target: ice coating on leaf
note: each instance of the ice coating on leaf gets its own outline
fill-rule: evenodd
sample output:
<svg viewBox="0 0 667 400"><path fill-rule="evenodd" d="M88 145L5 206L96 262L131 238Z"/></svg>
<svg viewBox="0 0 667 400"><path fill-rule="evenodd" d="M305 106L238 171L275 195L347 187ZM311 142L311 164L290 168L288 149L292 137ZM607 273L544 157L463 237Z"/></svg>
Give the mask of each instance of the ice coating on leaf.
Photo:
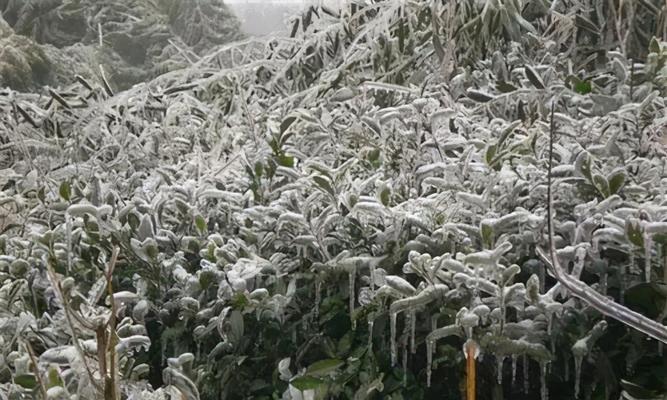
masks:
<svg viewBox="0 0 667 400"><path fill-rule="evenodd" d="M575 366L575 397L578 398L580 386L581 375L581 371L583 360L590 352L598 339L603 335L607 327L607 322L601 319L587 334L587 335L580 339L573 345L572 350Z"/></svg>
<svg viewBox="0 0 667 400"><path fill-rule="evenodd" d="M192 380L176 369L172 367L168 367L163 370L163 378L166 384L171 385L177 388L183 398L187 400L199 400L200 397L198 389Z"/></svg>
<svg viewBox="0 0 667 400"><path fill-rule="evenodd" d="M469 359L468 358L470 354L468 353L472 352L472 355L474 359L478 359L481 354L482 350L482 349L478 343L474 340L470 338L464 343L463 347L463 351L465 359Z"/></svg>
<svg viewBox="0 0 667 400"><path fill-rule="evenodd" d="M57 364L64 365L71 364L78 356L78 355L74 346L61 346L49 349L40 355L39 359L40 363L49 364Z"/></svg>
<svg viewBox="0 0 667 400"><path fill-rule="evenodd" d="M116 351L121 355L126 353L140 349L148 352L151 342L149 337L142 335L134 335L125 338L121 338L119 342L116 346Z"/></svg>
<svg viewBox="0 0 667 400"><path fill-rule="evenodd" d="M387 275L385 278L386 285L404 294L405 295L410 296L414 294L416 290L411 284L404 279L398 276L392 275Z"/></svg>
<svg viewBox="0 0 667 400"><path fill-rule="evenodd" d="M531 342L525 339L511 339L507 337L489 334L480 339L480 344L489 351L497 355L503 355L507 356L516 355L526 355L531 358L537 360L543 360L548 361L552 359L552 356L548 349L541 343Z"/></svg>
<svg viewBox="0 0 667 400"><path fill-rule="evenodd" d="M494 249L492 250L485 250L469 254L465 256L463 261L465 265L482 266L495 266L503 255L509 251L512 247L512 244L508 242L503 242Z"/></svg>
<svg viewBox="0 0 667 400"><path fill-rule="evenodd" d="M279 362L278 369L280 375L280 379L284 381L289 382L289 381L292 377L293 376L289 368L291 362L291 358L288 357L283 359Z"/></svg>

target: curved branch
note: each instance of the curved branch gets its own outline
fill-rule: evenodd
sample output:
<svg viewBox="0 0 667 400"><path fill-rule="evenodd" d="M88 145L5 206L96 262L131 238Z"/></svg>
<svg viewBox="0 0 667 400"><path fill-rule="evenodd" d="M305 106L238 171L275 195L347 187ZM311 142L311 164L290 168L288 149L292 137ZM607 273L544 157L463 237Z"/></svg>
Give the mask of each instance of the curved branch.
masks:
<svg viewBox="0 0 667 400"><path fill-rule="evenodd" d="M551 117L549 151L547 193L548 201L547 210L549 255L542 248L537 248L537 253L553 272L557 280L573 295L584 301L596 310L661 342L667 343L667 326L666 326L613 301L599 293L578 279L570 275L560 264L557 257L554 238L553 213L552 174L553 152L553 143L555 130L554 117L555 100L551 107Z"/></svg>

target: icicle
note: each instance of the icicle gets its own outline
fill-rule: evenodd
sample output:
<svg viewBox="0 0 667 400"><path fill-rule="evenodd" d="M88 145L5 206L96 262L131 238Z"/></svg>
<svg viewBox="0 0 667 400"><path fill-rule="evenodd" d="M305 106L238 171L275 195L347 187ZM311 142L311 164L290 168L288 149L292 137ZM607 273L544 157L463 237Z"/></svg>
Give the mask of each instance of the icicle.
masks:
<svg viewBox="0 0 667 400"><path fill-rule="evenodd" d="M416 351L415 335L416 331L416 311L412 310L411 310L409 314L410 322L410 353L415 355Z"/></svg>
<svg viewBox="0 0 667 400"><path fill-rule="evenodd" d="M374 320L371 316L368 319L368 328L369 332L368 339L368 348L369 354L371 354L373 350L373 338Z"/></svg>
<svg viewBox="0 0 667 400"><path fill-rule="evenodd" d="M529 360L528 358L524 353L523 358L523 366L522 370L523 374L523 390L526 395L529 391L530 382L529 381Z"/></svg>
<svg viewBox="0 0 667 400"><path fill-rule="evenodd" d="M427 340L426 344L427 352L427 387L430 387L431 383L432 369L432 361L434 349L434 344L435 344L433 340Z"/></svg>
<svg viewBox="0 0 667 400"><path fill-rule="evenodd" d="M581 372L583 357L579 355L574 355L575 371L575 381L574 394L575 398L579 397L580 386Z"/></svg>
<svg viewBox="0 0 667 400"><path fill-rule="evenodd" d="M390 313L390 340L391 356L391 360L392 366L396 364L397 360L397 352L396 335L397 313L393 312L395 313Z"/></svg>
<svg viewBox="0 0 667 400"><path fill-rule="evenodd" d="M541 370L540 377L540 386L541 400L548 400L548 388L547 383L548 367L548 363L543 361L539 363L541 368L539 369Z"/></svg>
<svg viewBox="0 0 667 400"><path fill-rule="evenodd" d="M552 329L554 318L554 313L552 312L548 312L546 313L547 321L547 335L550 336L551 336Z"/></svg>
<svg viewBox="0 0 667 400"><path fill-rule="evenodd" d="M437 323L439 315L438 314L435 314L431 315L431 331L433 331L437 329Z"/></svg>
<svg viewBox="0 0 667 400"><path fill-rule="evenodd" d="M322 282L318 279L315 286L315 303L314 314L316 321L317 322L319 315L319 307L321 300L321 290Z"/></svg>
<svg viewBox="0 0 667 400"><path fill-rule="evenodd" d="M513 354L511 357L512 365L512 384L513 386L516 381L516 377L517 367L518 356Z"/></svg>
<svg viewBox="0 0 667 400"><path fill-rule="evenodd" d="M564 381L566 382L569 380L570 370L569 358L566 354L564 357Z"/></svg>
<svg viewBox="0 0 667 400"><path fill-rule="evenodd" d="M644 241L644 248L645 254L644 252L645 261L644 270L645 278L645 282L650 282L651 278L651 262L652 242L651 237L647 234L645 234Z"/></svg>
<svg viewBox="0 0 667 400"><path fill-rule="evenodd" d="M632 251L630 251L629 258L629 265L626 267L622 264L619 273L619 301L621 305L625 304L624 298L625 298L626 271L631 271L634 264L634 255Z"/></svg>
<svg viewBox="0 0 667 400"><path fill-rule="evenodd" d="M352 324L352 330L356 330L356 320L352 317L353 315L355 304L355 288L356 270L352 269L349 273L349 311L350 317Z"/></svg>
<svg viewBox="0 0 667 400"><path fill-rule="evenodd" d="M407 387L407 373L408 353L408 348L407 343L404 343L402 347L403 352L402 357L403 355L402 363L403 375L402 384L403 382L403 387Z"/></svg>
<svg viewBox="0 0 667 400"><path fill-rule="evenodd" d="M370 272L370 287L371 293L375 293L375 282L376 278L375 269L375 263L376 262L372 261L368 263Z"/></svg>
<svg viewBox="0 0 667 400"><path fill-rule="evenodd" d="M505 358L504 356L496 356L497 362L497 381L499 385L502 385L503 370L503 366Z"/></svg>
<svg viewBox="0 0 667 400"><path fill-rule="evenodd" d="M505 297L506 293L505 293L507 289L504 287L500 289L501 293L500 300L500 309L501 313L500 320L500 332L498 332L502 335L503 334L507 316L506 312L507 312L506 300Z"/></svg>
<svg viewBox="0 0 667 400"><path fill-rule="evenodd" d="M72 219L70 214L67 212L65 213L66 223L67 247L67 272L69 276L72 266L72 252L73 254L72 247Z"/></svg>
<svg viewBox="0 0 667 400"><path fill-rule="evenodd" d="M481 267L476 267L474 268L475 280L475 284L471 298L472 299L477 299L479 296L479 289L481 277Z"/></svg>

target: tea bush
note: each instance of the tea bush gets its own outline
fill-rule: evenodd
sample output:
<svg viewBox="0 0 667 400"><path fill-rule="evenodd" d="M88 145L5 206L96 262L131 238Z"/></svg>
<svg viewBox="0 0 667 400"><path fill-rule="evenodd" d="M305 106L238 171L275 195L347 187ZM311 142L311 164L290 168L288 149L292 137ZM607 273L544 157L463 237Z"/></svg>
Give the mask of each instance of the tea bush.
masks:
<svg viewBox="0 0 667 400"><path fill-rule="evenodd" d="M7 89L0 94L2 146L0 268L0 394L3 398L164 399L465 398L465 355L475 357L477 396L482 399L656 399L665 397L667 319L667 181L665 177L665 88L667 44L655 38L664 33L667 10L659 1L562 4L541 0L352 2L341 11L312 6L290 21L291 37L247 40L222 46L178 70L114 94L103 80L83 76L70 87L49 89L41 96Z"/></svg>

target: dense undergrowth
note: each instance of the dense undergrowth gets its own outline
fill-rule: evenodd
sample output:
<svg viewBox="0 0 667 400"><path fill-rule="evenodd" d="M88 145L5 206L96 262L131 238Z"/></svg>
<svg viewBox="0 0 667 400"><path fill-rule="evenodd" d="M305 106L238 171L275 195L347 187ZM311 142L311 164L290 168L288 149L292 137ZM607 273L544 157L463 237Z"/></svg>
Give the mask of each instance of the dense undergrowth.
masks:
<svg viewBox="0 0 667 400"><path fill-rule="evenodd" d="M666 393L667 360L660 342L617 321L628 313L604 316L598 311L619 302L662 326L667 315L667 184L665 173L665 91L667 44L653 37L663 37L667 12L662 2L569 2L536 0L354 2L340 12L312 7L291 21L291 37L236 42L194 59L192 65L119 92L89 75L67 86L29 94L7 89L0 93L1 183L0 294L0 398L261 399L464 398L464 342L477 343L477 396L481 399L661 399ZM547 177L551 158L556 255L582 291L605 295L597 308L556 280L536 251L547 246Z"/></svg>
<svg viewBox="0 0 667 400"><path fill-rule="evenodd" d="M35 91L44 86L55 87L70 84L76 75L95 80L107 79L115 89L125 89L166 72L189 66L196 59L216 46L243 38L239 23L222 0L175 1L171 0L124 0L108 1L86 0L0 0L0 85L23 91Z"/></svg>

